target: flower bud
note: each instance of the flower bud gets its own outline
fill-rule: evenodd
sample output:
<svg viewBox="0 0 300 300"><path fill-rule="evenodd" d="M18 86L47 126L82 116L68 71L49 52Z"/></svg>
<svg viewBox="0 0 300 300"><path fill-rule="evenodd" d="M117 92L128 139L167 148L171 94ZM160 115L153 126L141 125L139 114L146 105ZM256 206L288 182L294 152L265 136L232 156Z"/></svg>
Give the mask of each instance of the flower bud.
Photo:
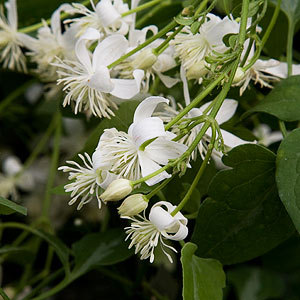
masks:
<svg viewBox="0 0 300 300"><path fill-rule="evenodd" d="M100 197L104 202L111 201L117 201L122 199L128 195L133 189L133 187L130 181L126 179L116 179L110 183L104 193L101 194Z"/></svg>
<svg viewBox="0 0 300 300"><path fill-rule="evenodd" d="M236 72L232 83L234 84L238 83L244 78L245 74L245 73L241 67L238 67Z"/></svg>
<svg viewBox="0 0 300 300"><path fill-rule="evenodd" d="M206 67L205 68L206 64L205 61L200 61L189 68L187 69L186 76L188 79L197 79L197 80L205 76L209 71Z"/></svg>
<svg viewBox="0 0 300 300"><path fill-rule="evenodd" d="M148 205L148 199L142 194L135 194L128 197L123 201L121 205L118 209L119 214L122 216L132 216L136 215L146 209Z"/></svg>
<svg viewBox="0 0 300 300"><path fill-rule="evenodd" d="M145 69L149 68L156 62L157 58L157 57L152 51L152 49L145 49L139 53L136 58L132 61L132 65L134 69Z"/></svg>

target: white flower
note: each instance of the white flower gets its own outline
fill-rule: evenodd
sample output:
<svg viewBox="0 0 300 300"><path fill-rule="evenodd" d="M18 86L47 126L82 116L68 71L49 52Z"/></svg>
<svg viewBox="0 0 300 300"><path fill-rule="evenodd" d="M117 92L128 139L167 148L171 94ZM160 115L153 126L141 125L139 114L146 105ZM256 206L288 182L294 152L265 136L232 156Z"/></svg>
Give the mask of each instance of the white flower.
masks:
<svg viewBox="0 0 300 300"><path fill-rule="evenodd" d="M122 217L132 221L131 226L125 228L127 236L126 240L130 238L131 240L129 247L135 246L135 253L141 252L141 259L150 259L151 264L154 260L154 250L160 241L163 251L172 264L172 257L167 253L166 248L168 248L177 253L176 249L168 245L163 241L166 239L178 241L185 239L188 233L188 229L187 224L188 220L179 211L174 217L170 213L177 207L166 201L162 201L155 204L151 209L149 216L149 220L147 220L145 216L138 215L135 217L128 217L126 216Z"/></svg>
<svg viewBox="0 0 300 300"><path fill-rule="evenodd" d="M253 80L255 84L260 84L261 87L265 87L272 88L271 83L279 81L282 79L287 77L287 63L278 61L274 59L264 60L258 59L251 68L244 73L244 76L240 76L241 78L234 83L233 86L241 86L240 91L240 95L242 95L248 86L251 80ZM292 75L300 75L300 65L292 65ZM251 57L251 54L248 59L248 61Z"/></svg>
<svg viewBox="0 0 300 300"><path fill-rule="evenodd" d="M273 143L280 141L283 139L283 136L281 132L280 131L276 131L272 132L271 128L268 125L264 124L259 124L259 126L255 127L253 131L254 135L258 138L258 142L263 145L267 147Z"/></svg>
<svg viewBox="0 0 300 300"><path fill-rule="evenodd" d="M123 18L121 15L129 10L128 5L121 0L101 0L95 5L92 0L91 3L94 11L90 10L83 5L79 3L73 3L73 8L67 11L71 14L75 14L84 15L79 18L70 19L65 22L71 22L75 24L80 28L79 35L83 34L87 28L91 27L96 29L101 32L106 36L116 33L126 35L129 29L129 25L133 23L134 19L134 15L129 15Z"/></svg>
<svg viewBox="0 0 300 300"><path fill-rule="evenodd" d="M237 22L226 17L222 19L210 13L209 13L205 22L199 27L199 32L194 35L188 26L184 27L180 33L176 35L174 39L171 43L175 45L175 53L177 57L179 57L182 64L187 74L188 79L199 79L200 84L201 82L202 78L209 70L205 67L209 65L205 62L205 58L210 55L213 55L213 50L219 53L223 53L228 49L223 42L223 38L226 34L239 32L239 25Z"/></svg>
<svg viewBox="0 0 300 300"><path fill-rule="evenodd" d="M169 100L162 97L157 97L153 96L147 98L139 104L134 115L134 121L129 128L128 133L116 130L115 128L105 130L100 139L96 152L101 158L101 167L109 167L111 172L131 180L136 180L152 173L160 169L162 165L166 165L170 159L176 159L184 153L187 147L179 143L171 141L176 135L165 131L163 121L157 117L151 117L154 110L159 103L168 103ZM165 170L159 174L145 182L149 185L153 185L171 176ZM144 150L141 147L145 142L154 139Z"/></svg>
<svg viewBox="0 0 300 300"><path fill-rule="evenodd" d="M84 167L80 166L77 162L71 161L66 162L71 166L62 166L57 169L66 172L70 172L68 179L74 182L65 185L65 192L71 192L71 199L69 205L74 204L80 197L81 199L78 205L77 209L80 210L84 204L86 204L96 197L98 201L98 206L100 210L101 204L100 196L101 190L100 188L104 189L117 177L114 175L107 171L96 167L94 159L92 160L86 152L84 156L80 154L79 155L84 164Z"/></svg>
<svg viewBox="0 0 300 300"><path fill-rule="evenodd" d="M74 26L62 29L61 24L60 13L63 11L68 10L71 6L67 4L63 4L52 14L50 27L44 21L44 26L39 29L37 33L37 39L33 40L33 42L26 44L27 48L31 50L28 54L37 65L37 69L36 71L42 80L47 81L53 81L57 80L57 67L51 64L57 61L57 58L64 59L75 59L74 51L76 40L75 36L76 32L76 28Z"/></svg>
<svg viewBox="0 0 300 300"><path fill-rule="evenodd" d="M0 59L0 63L3 62L3 67L8 68L14 70L22 71L26 72L26 60L24 55L21 49L24 45L24 43L28 44L28 41L33 40L25 34L18 32L18 20L17 11L16 0L10 0L5 3L5 5L7 12L7 18L5 17L3 7L4 6L0 5L0 52L1 54Z"/></svg>
<svg viewBox="0 0 300 300"><path fill-rule="evenodd" d="M35 186L34 178L32 173L30 171L26 171L22 172L23 166L21 162L18 157L13 156L9 156L3 160L2 165L3 174L0 173L0 196L7 198L11 196L13 200L18 200L18 194L17 189L19 188L24 191L32 191Z"/></svg>
<svg viewBox="0 0 300 300"><path fill-rule="evenodd" d="M57 81L65 85L64 89L67 94L63 103L64 106L75 101L75 114L81 111L85 111L89 115L93 115L101 117L107 117L114 114L110 107L117 108L116 104L108 97L111 95L124 99L130 99L139 92L141 80L144 74L143 70L137 70L133 73L134 79L110 79L110 70L106 67L125 53L128 43L126 39L121 35L117 35L109 36L98 44L94 51L91 59L90 54L86 47L86 41L90 40L92 41L100 38L100 34L96 29L89 28L86 32L77 42L75 48L75 53L78 61L61 60L53 65L63 69L57 73L62 77Z"/></svg>
<svg viewBox="0 0 300 300"><path fill-rule="evenodd" d="M161 74L175 67L176 63L174 57L174 47L170 46L162 53L158 56L153 53L152 50L158 47L164 40L162 39L157 39L149 45L144 48L128 58L122 62L114 68L119 72L121 78L132 78L133 70L139 69L143 69L145 72L145 86L144 91L148 92L150 79L154 80L156 74L166 87L170 88L180 81L176 78ZM150 31L154 35L158 32L158 28L153 25L144 28L140 30L136 29L131 29L129 33L129 45L128 52L146 41L146 36Z"/></svg>

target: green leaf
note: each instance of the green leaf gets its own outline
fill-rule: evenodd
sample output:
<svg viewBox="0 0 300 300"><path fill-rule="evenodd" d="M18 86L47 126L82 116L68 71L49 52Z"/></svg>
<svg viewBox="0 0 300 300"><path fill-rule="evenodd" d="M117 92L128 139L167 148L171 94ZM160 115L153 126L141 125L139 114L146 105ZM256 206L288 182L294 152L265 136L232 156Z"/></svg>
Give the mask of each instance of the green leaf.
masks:
<svg viewBox="0 0 300 300"><path fill-rule="evenodd" d="M91 134L85 144L83 149L79 152L82 153L86 152L92 154L95 150L98 144L100 136L101 136L105 129L110 128L116 128L117 130L126 132L128 131L128 127L132 124L133 120L133 116L136 108L139 103L138 101L130 101L124 103L120 105L119 109L116 111L115 116L110 119L103 119L100 123L96 128ZM77 155L71 160L80 161Z"/></svg>
<svg viewBox="0 0 300 300"><path fill-rule="evenodd" d="M275 154L262 146L251 144L245 144L232 149L227 156L223 156L223 162L232 169L219 171L210 184L208 192L210 197L201 204L194 232L191 240L198 245L197 255L204 257L210 257L218 259L224 264L232 264L246 261L261 255L275 247L289 237L295 229L278 196L275 181Z"/></svg>
<svg viewBox="0 0 300 300"><path fill-rule="evenodd" d="M281 5L281 9L286 15L290 22L296 24L300 19L300 0L282 0ZM277 4L277 0L268 0L275 5Z"/></svg>
<svg viewBox="0 0 300 300"><path fill-rule="evenodd" d="M197 32L198 34L199 29L201 25L202 24L198 21L195 21L191 26L191 31L193 34L194 36Z"/></svg>
<svg viewBox="0 0 300 300"><path fill-rule="evenodd" d="M265 300L279 298L283 296L284 292L284 286L283 281L281 277L278 273L266 270L260 269L256 267L242 266L229 271L227 274L227 279L229 283L233 284L236 290L237 295L239 300Z"/></svg>
<svg viewBox="0 0 300 300"><path fill-rule="evenodd" d="M26 208L11 201L0 196L0 215L8 215L17 212L26 216L27 214L27 208Z"/></svg>
<svg viewBox="0 0 300 300"><path fill-rule="evenodd" d="M296 76L292 76L279 82L269 94L257 105L245 113L241 118L245 117L254 112L262 112L270 114L276 117L281 120L289 122L294 121L300 120L300 96L299 98L300 90L300 75Z"/></svg>
<svg viewBox="0 0 300 300"><path fill-rule="evenodd" d="M79 241L73 244L72 248L74 252L75 258L75 266L72 272L71 276L76 278L80 276L94 268L100 266L111 265L122 261L128 258L133 255L133 251L129 250L128 246L125 242L125 235L123 231L118 229L114 229L101 233L93 233L86 236Z"/></svg>
<svg viewBox="0 0 300 300"><path fill-rule="evenodd" d="M299 233L300 231L300 128L299 128L292 131L282 142L278 150L277 161L276 180L278 188L280 198L294 223L294 224Z"/></svg>
<svg viewBox="0 0 300 300"><path fill-rule="evenodd" d="M221 263L214 259L207 259L198 257L194 254L197 248L196 244L190 243L186 243L182 249L181 256L181 260L183 271L183 300L219 300L223 299L223 292L222 290L225 286L225 275L223 271Z"/></svg>
<svg viewBox="0 0 300 300"><path fill-rule="evenodd" d="M192 24L193 24L194 20L194 17L188 17L176 16L178 17L174 17L174 19L178 24L188 26Z"/></svg>

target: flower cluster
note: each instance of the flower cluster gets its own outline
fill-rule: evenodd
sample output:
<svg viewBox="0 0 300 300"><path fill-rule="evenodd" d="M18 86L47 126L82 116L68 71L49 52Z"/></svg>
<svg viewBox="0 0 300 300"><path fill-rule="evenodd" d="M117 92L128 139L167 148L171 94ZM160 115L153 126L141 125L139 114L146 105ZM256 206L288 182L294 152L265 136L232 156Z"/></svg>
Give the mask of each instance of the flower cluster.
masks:
<svg viewBox="0 0 300 300"><path fill-rule="evenodd" d="M43 20L35 34L27 28L18 30L18 24L16 0L8 0L5 5L6 11L0 6L0 62L4 68L23 72L27 71L26 58L30 63L31 69L50 90L52 95L61 95L63 106L71 106L75 115L83 113L87 120L94 118L112 118L121 103L131 100L139 101L134 114L132 123L125 132L109 126L100 133L98 144L91 153L78 154L78 161L69 160L58 169L69 174L69 183L65 185L65 191L71 194L70 205L77 203L77 210L96 198L100 210L103 203L125 199L118 209L120 216L132 222L126 229L127 239L131 239L130 248L135 245L135 251L140 253L142 259L154 260L154 249L159 243L167 257L172 262L168 249L176 251L166 240L180 241L188 236L187 218L171 202L161 201L150 207L149 218L146 218L150 198L163 188L164 183L176 175L182 176L188 168L192 168L192 161L200 157L207 164L212 156L219 168L223 167L220 157L230 149L248 142L219 127L233 118L238 106L238 100L228 99L221 94L212 100L200 105L202 91L220 75L220 79L214 87L230 85L240 87L240 96L249 87L251 81L272 89L272 82L287 77L287 64L276 60L255 60L258 49L247 33L239 48L235 42L243 23L230 15L223 18L206 11L194 16L193 22L198 27L175 25L167 33L153 25L142 28L136 26L136 16L139 0L132 0L130 6L121 0L101 0L95 5L92 0L89 6L81 3L63 4L53 13L49 22ZM0 174L0 192L6 197L10 195L16 196L22 177L16 176L21 170L17 162L3 165L4 175ZM176 100L163 91L173 87L179 83L183 86L183 96ZM267 129L260 127L254 131L262 143L267 144L278 140L278 134L269 139L261 136ZM243 30L258 34L261 29L256 26L253 31L251 20L246 18ZM151 193L135 193L134 189L144 183L150 187ZM189 84L193 84L201 93L191 102ZM300 74L300 66L294 65L293 74ZM156 86L161 81L162 90L157 91ZM236 60L238 66L234 69L232 62Z"/></svg>

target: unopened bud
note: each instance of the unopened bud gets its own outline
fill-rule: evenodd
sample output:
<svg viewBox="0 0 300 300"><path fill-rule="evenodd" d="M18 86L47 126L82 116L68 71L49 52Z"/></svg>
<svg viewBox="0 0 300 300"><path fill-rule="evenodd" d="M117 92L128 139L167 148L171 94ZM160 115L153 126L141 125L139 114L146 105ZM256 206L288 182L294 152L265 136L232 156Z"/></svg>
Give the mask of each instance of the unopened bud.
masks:
<svg viewBox="0 0 300 300"><path fill-rule="evenodd" d="M101 194L100 197L104 202L111 201L117 201L122 199L128 195L133 189L133 187L130 180L124 179L116 179L109 184L104 193Z"/></svg>
<svg viewBox="0 0 300 300"><path fill-rule="evenodd" d="M141 194L135 194L128 197L123 201L121 205L118 209L119 214L122 216L132 216L136 215L146 209L148 205L148 200L145 195Z"/></svg>
<svg viewBox="0 0 300 300"><path fill-rule="evenodd" d="M240 82L245 77L245 73L241 67L238 67L236 72L232 83L235 84Z"/></svg>
<svg viewBox="0 0 300 300"><path fill-rule="evenodd" d="M144 70L151 67L157 60L157 56L152 52L152 49L145 49L139 53L136 58L132 61L132 65L134 69L142 69Z"/></svg>
<svg viewBox="0 0 300 300"><path fill-rule="evenodd" d="M206 65L204 61L201 61L195 64L187 70L186 75L187 78L190 79L197 79L197 80L203 77L207 74L209 70L206 67Z"/></svg>

